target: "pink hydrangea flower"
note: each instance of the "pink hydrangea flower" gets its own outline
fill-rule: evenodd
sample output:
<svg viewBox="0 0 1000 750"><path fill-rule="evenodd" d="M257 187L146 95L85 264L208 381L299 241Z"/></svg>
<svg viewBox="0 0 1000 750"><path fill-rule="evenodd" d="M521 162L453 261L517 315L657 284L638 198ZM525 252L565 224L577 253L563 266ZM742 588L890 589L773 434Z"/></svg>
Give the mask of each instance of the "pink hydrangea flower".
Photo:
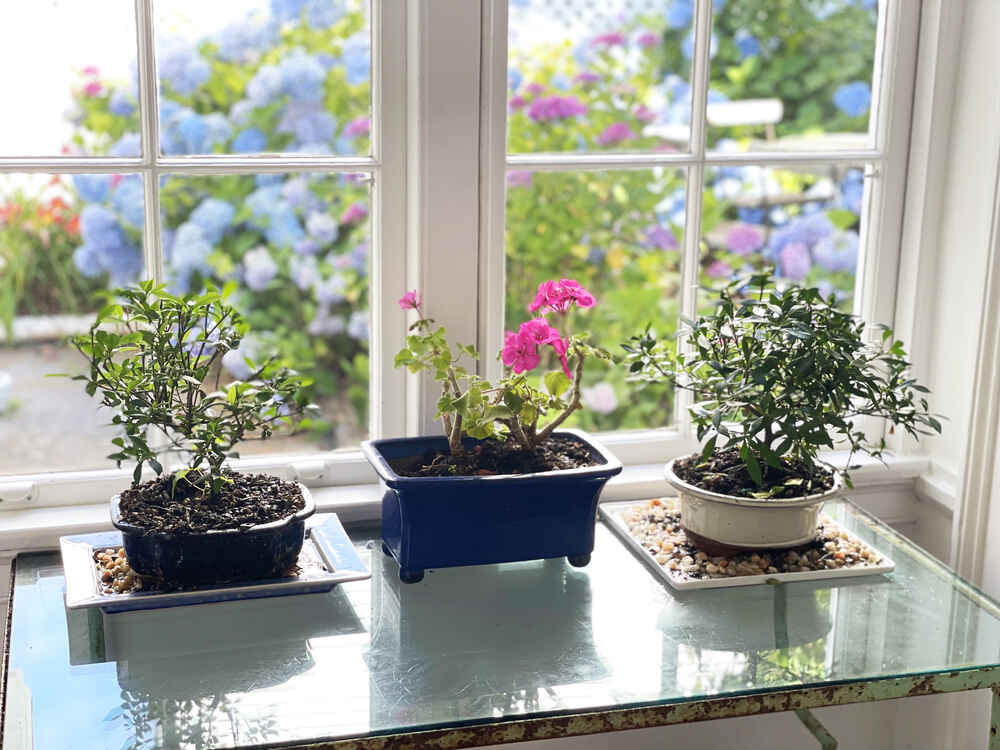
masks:
<svg viewBox="0 0 1000 750"><path fill-rule="evenodd" d="M661 250L670 250L675 249L679 246L673 233L666 227L659 225L654 225L647 229L645 238L648 245Z"/></svg>
<svg viewBox="0 0 1000 750"><path fill-rule="evenodd" d="M632 130L628 124L624 122L617 122L608 126L598 137L598 141L600 145L605 146L614 145L636 137L636 133Z"/></svg>
<svg viewBox="0 0 1000 750"><path fill-rule="evenodd" d="M363 202L355 202L345 210L340 219L340 224L354 224L364 219L368 214L368 208Z"/></svg>
<svg viewBox="0 0 1000 750"><path fill-rule="evenodd" d="M593 46L603 46L607 47L619 45L623 45L625 42L625 38L623 34L619 32L610 32L597 36L592 41Z"/></svg>
<svg viewBox="0 0 1000 750"><path fill-rule="evenodd" d="M529 187L532 185L533 175L532 171L519 170L509 172L507 176L507 184L511 187Z"/></svg>
<svg viewBox="0 0 1000 750"><path fill-rule="evenodd" d="M87 83L84 87L83 92L89 97L94 97L99 95L102 90L102 86L100 82L95 80Z"/></svg>
<svg viewBox="0 0 1000 750"><path fill-rule="evenodd" d="M807 246L801 242L793 242L786 245L779 254L780 261L781 275L788 279L795 281L800 281L804 280L810 269L812 261Z"/></svg>
<svg viewBox="0 0 1000 750"><path fill-rule="evenodd" d="M730 229L726 237L726 245L729 250L740 255L747 255L757 250L763 246L764 242L764 238L761 232L751 225L745 224L740 224Z"/></svg>
<svg viewBox="0 0 1000 750"><path fill-rule="evenodd" d="M417 290L412 290L403 295L400 299L398 303L401 309L405 310L410 309L419 309L421 302L420 296Z"/></svg>
<svg viewBox="0 0 1000 750"><path fill-rule="evenodd" d="M640 104L635 110L634 115L640 122L650 122L656 119L656 114L644 104Z"/></svg>
<svg viewBox="0 0 1000 750"><path fill-rule="evenodd" d="M601 76L590 71L582 71L575 76L573 80L578 84L583 85L588 85L596 83L601 80Z"/></svg>
<svg viewBox="0 0 1000 750"><path fill-rule="evenodd" d="M574 96L551 96L538 98L532 102L528 110L528 115L533 121L539 122L564 119L585 114L588 106Z"/></svg>
<svg viewBox="0 0 1000 750"><path fill-rule="evenodd" d="M523 108L527 103L526 99L520 95L516 95L509 100L509 105L511 109L515 110L519 110Z"/></svg>
<svg viewBox="0 0 1000 750"><path fill-rule="evenodd" d="M540 94L544 89L542 85L536 82L533 82L526 85L525 90L527 93L533 96Z"/></svg>
<svg viewBox="0 0 1000 750"><path fill-rule="evenodd" d="M96 66L88 65L82 69L82 73L87 76L91 76L95 77L99 75L99 70Z"/></svg>
<svg viewBox="0 0 1000 750"><path fill-rule="evenodd" d="M546 311L567 312L574 303L581 308L591 308L595 303L595 297L574 280L564 278L559 281L545 281L540 284L535 298L529 307L531 313L540 310Z"/></svg>
<svg viewBox="0 0 1000 750"><path fill-rule="evenodd" d="M706 267L705 272L709 277L718 279L729 277L732 273L732 267L724 261L720 260L715 260Z"/></svg>
<svg viewBox="0 0 1000 750"><path fill-rule="evenodd" d="M356 137L369 134L371 125L370 118L366 117L360 117L351 121L345 128L344 135L348 137Z"/></svg>
<svg viewBox="0 0 1000 750"><path fill-rule="evenodd" d="M637 36L636 42L641 48L646 49L656 46L660 43L660 37L655 33L651 31L644 31Z"/></svg>
<svg viewBox="0 0 1000 750"><path fill-rule="evenodd" d="M581 393L583 404L589 409L601 414L611 414L618 406L618 400L612 385L606 382L601 382L591 387L582 389Z"/></svg>

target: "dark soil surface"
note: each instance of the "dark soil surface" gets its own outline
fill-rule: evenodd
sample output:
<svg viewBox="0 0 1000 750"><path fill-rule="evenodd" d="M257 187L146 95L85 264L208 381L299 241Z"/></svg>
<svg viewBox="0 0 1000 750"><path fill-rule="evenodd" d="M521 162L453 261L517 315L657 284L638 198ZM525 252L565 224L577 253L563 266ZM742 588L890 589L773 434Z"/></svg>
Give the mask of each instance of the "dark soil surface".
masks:
<svg viewBox="0 0 1000 750"><path fill-rule="evenodd" d="M763 486L758 487L750 476L736 448L727 448L715 452L706 461L702 461L700 454L693 454L675 462L674 471L682 480L699 488L722 494L760 499L753 494L772 491L771 499L783 499L801 497L829 490L833 485L833 474L828 470L818 467L812 477L804 464L798 461L782 459L782 471L760 462L763 478ZM789 480L802 480L791 485L785 484Z"/></svg>
<svg viewBox="0 0 1000 750"><path fill-rule="evenodd" d="M517 475L598 465L593 459L589 448L571 438L559 436L549 438L533 451L526 451L513 441L502 442L494 440L484 441L460 456L430 450L421 456L393 461L391 465L398 475L409 477L495 475Z"/></svg>
<svg viewBox="0 0 1000 750"><path fill-rule="evenodd" d="M297 485L269 475L225 472L229 481L225 483L219 497L213 499L206 496L200 486L201 476L196 472L191 472L174 486L173 475L166 475L132 487L121 493L120 507L122 519L145 530L172 533L198 533L210 530L239 529L283 519L302 509L306 504Z"/></svg>

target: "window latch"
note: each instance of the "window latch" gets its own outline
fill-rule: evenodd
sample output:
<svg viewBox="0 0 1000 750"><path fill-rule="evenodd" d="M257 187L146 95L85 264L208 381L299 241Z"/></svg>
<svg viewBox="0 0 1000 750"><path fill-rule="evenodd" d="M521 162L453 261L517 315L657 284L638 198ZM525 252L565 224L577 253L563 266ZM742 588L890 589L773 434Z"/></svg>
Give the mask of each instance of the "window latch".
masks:
<svg viewBox="0 0 1000 750"><path fill-rule="evenodd" d="M292 462L291 467L294 480L307 485L319 482L327 475L328 467L325 460L305 460Z"/></svg>
<svg viewBox="0 0 1000 750"><path fill-rule="evenodd" d="M28 505L37 500L38 494L38 485L33 482L15 482L11 483L0 483L0 511L16 509L23 506Z"/></svg>

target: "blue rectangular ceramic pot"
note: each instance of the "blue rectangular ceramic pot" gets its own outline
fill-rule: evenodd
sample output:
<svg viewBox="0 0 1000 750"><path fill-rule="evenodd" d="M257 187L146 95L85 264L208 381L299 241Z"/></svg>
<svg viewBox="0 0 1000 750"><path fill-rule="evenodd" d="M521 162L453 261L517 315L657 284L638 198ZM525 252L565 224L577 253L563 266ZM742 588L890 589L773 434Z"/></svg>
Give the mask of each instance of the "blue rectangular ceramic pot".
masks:
<svg viewBox="0 0 1000 750"><path fill-rule="evenodd" d="M444 436L376 440L362 443L363 452L379 476L383 487L382 514L383 551L397 560L403 582L419 582L425 569L498 563L566 556L577 567L588 564L594 544L596 508L601 490L608 479L622 471L622 464L604 447L581 431L567 429L553 434L568 437L588 447L596 466L521 475L426 477L403 477L394 472L389 462L420 456L431 450L448 451L448 443ZM477 442L471 439L466 442L471 447Z"/></svg>

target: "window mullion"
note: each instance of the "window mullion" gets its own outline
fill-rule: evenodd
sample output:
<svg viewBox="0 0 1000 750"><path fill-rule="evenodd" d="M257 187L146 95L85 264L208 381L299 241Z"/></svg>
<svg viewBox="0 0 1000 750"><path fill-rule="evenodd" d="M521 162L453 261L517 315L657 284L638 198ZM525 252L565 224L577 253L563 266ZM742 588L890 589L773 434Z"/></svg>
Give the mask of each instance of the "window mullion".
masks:
<svg viewBox="0 0 1000 750"><path fill-rule="evenodd" d="M146 276L158 282L164 278L159 205L159 172L156 164L159 154L158 102L158 85L155 60L155 33L152 0L136 0L135 6L137 37L137 62L139 82L139 106L143 161L144 209L143 243Z"/></svg>
<svg viewBox="0 0 1000 750"><path fill-rule="evenodd" d="M690 319L695 318L697 307L697 292L702 202L705 164L707 95L709 86L710 42L712 23L712 0L698 0L691 76L692 104L690 139L690 149L697 161L687 169L684 239L683 252L681 260L680 314ZM690 393L678 389L675 400L675 421L682 435L688 437L690 430L687 408L691 402ZM678 333L677 345L680 350L689 347L682 333L683 326L678 322Z"/></svg>

